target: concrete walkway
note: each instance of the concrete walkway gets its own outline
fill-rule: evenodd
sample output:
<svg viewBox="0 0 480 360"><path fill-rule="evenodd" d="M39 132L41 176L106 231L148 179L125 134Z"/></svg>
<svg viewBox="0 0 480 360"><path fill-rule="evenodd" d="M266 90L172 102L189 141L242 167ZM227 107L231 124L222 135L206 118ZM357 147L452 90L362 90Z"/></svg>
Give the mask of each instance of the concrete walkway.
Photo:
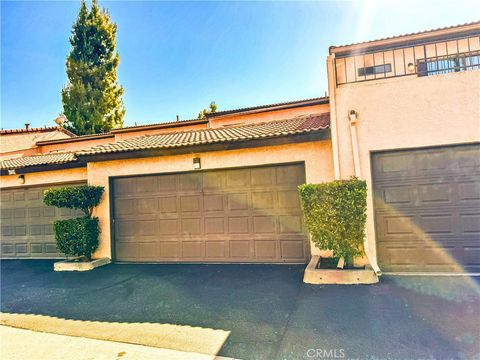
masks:
<svg viewBox="0 0 480 360"><path fill-rule="evenodd" d="M166 359L173 360L218 360L223 359L213 355L209 355L165 349L108 341L69 336L38 332L4 326L0 326L0 343L1 347L0 356L2 360L37 360L41 359L58 360L85 360L89 359L102 360L131 360L135 359L150 360Z"/></svg>

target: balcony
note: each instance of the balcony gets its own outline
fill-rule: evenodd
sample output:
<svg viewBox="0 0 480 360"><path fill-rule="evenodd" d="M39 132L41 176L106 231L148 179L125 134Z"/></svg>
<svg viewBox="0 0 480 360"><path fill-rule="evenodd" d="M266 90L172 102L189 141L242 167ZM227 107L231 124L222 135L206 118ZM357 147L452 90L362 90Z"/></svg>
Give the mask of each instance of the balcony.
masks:
<svg viewBox="0 0 480 360"><path fill-rule="evenodd" d="M406 76L432 76L456 72L475 70L480 70L480 35L468 37L395 48L391 48L380 51L364 52L343 55L334 59L336 86L353 83L369 81Z"/></svg>

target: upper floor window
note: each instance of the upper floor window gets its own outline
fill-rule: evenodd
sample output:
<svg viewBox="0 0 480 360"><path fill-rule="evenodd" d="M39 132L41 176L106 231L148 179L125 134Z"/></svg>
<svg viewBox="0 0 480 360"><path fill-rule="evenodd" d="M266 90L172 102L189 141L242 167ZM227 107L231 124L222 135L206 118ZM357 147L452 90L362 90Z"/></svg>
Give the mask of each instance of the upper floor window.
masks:
<svg viewBox="0 0 480 360"><path fill-rule="evenodd" d="M383 65L371 66L367 67L363 67L358 69L358 76L365 76L369 75L382 74L391 72L391 64L385 64Z"/></svg>

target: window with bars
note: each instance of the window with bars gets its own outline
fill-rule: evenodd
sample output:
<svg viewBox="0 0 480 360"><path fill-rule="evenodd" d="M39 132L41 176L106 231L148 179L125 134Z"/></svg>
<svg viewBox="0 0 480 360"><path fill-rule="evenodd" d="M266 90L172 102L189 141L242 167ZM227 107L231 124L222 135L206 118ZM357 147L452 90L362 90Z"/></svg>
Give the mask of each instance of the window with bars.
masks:
<svg viewBox="0 0 480 360"><path fill-rule="evenodd" d="M429 58L425 60L417 60L417 70L418 76L427 76L472 70L480 69L480 52L476 52L472 53L461 53L453 55L433 58Z"/></svg>

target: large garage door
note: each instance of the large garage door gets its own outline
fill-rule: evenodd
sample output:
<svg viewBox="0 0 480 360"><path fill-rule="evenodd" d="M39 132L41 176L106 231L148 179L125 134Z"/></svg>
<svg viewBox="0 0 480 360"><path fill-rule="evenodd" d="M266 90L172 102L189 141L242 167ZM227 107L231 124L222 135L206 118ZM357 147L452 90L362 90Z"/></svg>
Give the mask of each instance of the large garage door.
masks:
<svg viewBox="0 0 480 360"><path fill-rule="evenodd" d="M56 258L65 256L57 252L53 230L53 221L57 219L61 219L79 215L80 214L69 209L60 209L43 205L43 192L51 187L43 187L32 187L7 190L1 190L1 258Z"/></svg>
<svg viewBox="0 0 480 360"><path fill-rule="evenodd" d="M304 166L296 164L250 168L122 178L114 179L115 253L117 261L158 262L275 262L304 263L309 255L297 189L298 185L305 182Z"/></svg>
<svg viewBox="0 0 480 360"><path fill-rule="evenodd" d="M452 272L480 272L480 148L478 144L380 153L373 155L373 173L377 250L380 266L384 271L417 272L429 271Z"/></svg>

